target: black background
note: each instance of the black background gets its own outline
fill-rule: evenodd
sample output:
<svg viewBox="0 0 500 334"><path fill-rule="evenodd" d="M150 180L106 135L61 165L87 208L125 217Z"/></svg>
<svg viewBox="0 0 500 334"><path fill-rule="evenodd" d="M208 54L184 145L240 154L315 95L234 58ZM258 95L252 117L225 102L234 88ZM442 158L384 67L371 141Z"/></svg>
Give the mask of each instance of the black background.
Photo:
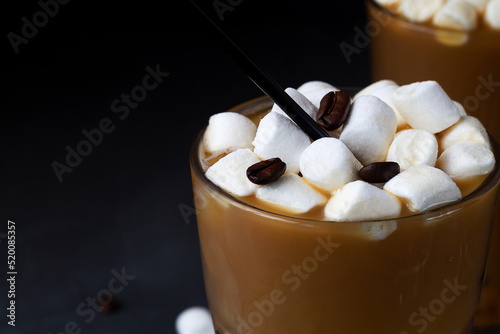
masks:
<svg viewBox="0 0 500 334"><path fill-rule="evenodd" d="M62 5L16 53L8 37L10 32L22 36L23 16L30 21L42 9L39 2L31 0L3 5L3 53L1 125L0 213L1 295L0 333L64 333L68 323L75 322L82 333L175 333L175 317L187 307L206 304L189 172L188 153L192 140L211 115L263 94L210 38L191 5L185 1L162 2L138 1L133 3L72 1ZM347 61L339 46L342 41L354 45L355 27L365 28L365 9L363 1L252 1L220 0L233 5L233 10L224 12L223 26L251 57L284 87L296 87L308 80L324 80L338 86L364 86L370 83L369 47L363 47ZM74 150L85 137L81 131L95 129L104 118L110 119L114 127L69 173L63 173L61 183L51 165L56 161L64 165L68 146ZM7 326L6 243L7 219L16 222L16 328ZM148 66L170 74L121 120L111 107L112 102L142 84ZM96 298L113 277L112 270L134 276L120 292L113 295L116 308L111 311L82 316L77 313L78 306L89 298ZM213 1L200 1L216 19Z"/></svg>

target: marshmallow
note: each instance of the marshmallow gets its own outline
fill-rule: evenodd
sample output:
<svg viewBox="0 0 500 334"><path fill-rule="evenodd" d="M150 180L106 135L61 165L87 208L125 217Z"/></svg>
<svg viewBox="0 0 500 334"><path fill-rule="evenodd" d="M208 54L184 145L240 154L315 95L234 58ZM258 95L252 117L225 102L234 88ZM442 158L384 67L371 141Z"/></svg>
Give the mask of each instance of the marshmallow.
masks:
<svg viewBox="0 0 500 334"><path fill-rule="evenodd" d="M318 108L311 103L304 95L293 88L286 88L285 91L309 116L315 120L318 112ZM288 117L288 116L278 105L274 104L270 112L276 112Z"/></svg>
<svg viewBox="0 0 500 334"><path fill-rule="evenodd" d="M500 0L490 0L486 6L485 13L485 19L488 24L493 28L496 29L500 29Z"/></svg>
<svg viewBox="0 0 500 334"><path fill-rule="evenodd" d="M358 179L357 172L363 166L354 156L344 143L337 139L333 138L322 138L315 141L306 148L303 152L300 159L300 170L304 178L312 184L326 191L331 192L341 187L350 182Z"/></svg>
<svg viewBox="0 0 500 334"><path fill-rule="evenodd" d="M423 22L429 20L442 5L444 4L445 0L406 0L401 3L400 9L405 17L410 21L417 22Z"/></svg>
<svg viewBox="0 0 500 334"><path fill-rule="evenodd" d="M393 92L398 88L400 87L396 85L386 85L388 86L381 87L375 90L369 94L377 97L380 99L392 108L396 115L397 121L397 128L402 128L407 126L407 123L403 116L400 114L397 108L392 101L391 97Z"/></svg>
<svg viewBox="0 0 500 334"><path fill-rule="evenodd" d="M355 100L360 96L367 95L371 95L371 93L379 89L384 87L391 86L399 87L399 85L395 82L391 80L379 80L369 85L361 90L354 96L353 100Z"/></svg>
<svg viewBox="0 0 500 334"><path fill-rule="evenodd" d="M264 201L271 203L291 212L292 213L304 213L316 206L324 204L327 201L325 197L303 181L302 178L295 174L286 174L276 181L267 185L263 186L256 191L256 197Z"/></svg>
<svg viewBox="0 0 500 334"><path fill-rule="evenodd" d="M378 240L382 240L384 239L397 229L397 222L393 220L386 221L364 222L363 221L360 225L362 232L368 235L371 239Z"/></svg>
<svg viewBox="0 0 500 334"><path fill-rule="evenodd" d="M374 0L381 5L385 6L389 6L397 4L401 1L399 0Z"/></svg>
<svg viewBox="0 0 500 334"><path fill-rule="evenodd" d="M254 152L257 156L263 160L278 157L287 164L287 171L294 173L298 173L299 169L299 163L300 157L303 151L311 142L309 138L295 123L285 116L275 112L271 112L261 119L254 139L252 143L255 147Z"/></svg>
<svg viewBox="0 0 500 334"><path fill-rule="evenodd" d="M491 150L479 142L475 141L463 141L451 146L442 153L438 160L438 166L454 180L460 180L475 176L486 175L490 173L493 169L495 164L495 157Z"/></svg>
<svg viewBox="0 0 500 334"><path fill-rule="evenodd" d="M464 0L464 1L473 6L478 13L482 13L484 10L489 0Z"/></svg>
<svg viewBox="0 0 500 334"><path fill-rule="evenodd" d="M311 91L321 89L327 89L337 91L338 89L329 83L323 81L319 81L315 80L317 81L309 81L304 83L300 86L296 90L303 94L309 91Z"/></svg>
<svg viewBox="0 0 500 334"><path fill-rule="evenodd" d="M351 151L360 162L364 165L379 161L385 161L387 150L395 135L397 124L396 116L394 112L388 105L378 98L370 95L358 97L352 104L350 113L339 138Z"/></svg>
<svg viewBox="0 0 500 334"><path fill-rule="evenodd" d="M195 307L191 307L185 310L178 315L176 319L175 324L177 334L215 334L212 320L210 312L206 308L197 306Z"/></svg>
<svg viewBox="0 0 500 334"><path fill-rule="evenodd" d="M256 126L250 119L243 115L233 112L223 112L211 116L209 120L209 124L205 132L203 140L206 150L211 153L216 155L229 152L241 148L253 148L251 143L256 133Z"/></svg>
<svg viewBox="0 0 500 334"><path fill-rule="evenodd" d="M260 161L255 154L249 149L238 149L219 160L207 170L205 174L208 179L224 190L237 196L247 196L255 192L259 186L249 181L246 174L246 170L252 165Z"/></svg>
<svg viewBox="0 0 500 334"><path fill-rule="evenodd" d="M490 149L490 143L487 131L482 124L478 119L472 116L464 116L454 125L441 133L439 142L441 150L443 151L455 144L462 141L477 141L483 144Z"/></svg>
<svg viewBox="0 0 500 334"><path fill-rule="evenodd" d="M388 218L397 217L401 211L401 202L397 198L385 191L364 181L359 180L347 184L342 188L335 192L335 193L326 204L324 213L326 218L339 221L351 221Z"/></svg>
<svg viewBox="0 0 500 334"><path fill-rule="evenodd" d="M399 112L397 107L392 103L391 94L400 86L392 80L380 80L375 82L359 91L354 97L354 100L361 96L366 95L372 95L377 97L386 103L393 110L396 115L398 125L398 129L405 127L407 124L403 116Z"/></svg>
<svg viewBox="0 0 500 334"><path fill-rule="evenodd" d="M393 102L401 114L412 128L426 130L432 133L440 132L449 127L458 121L460 117L459 111L453 102L436 81L424 81L402 86L395 90L391 97Z"/></svg>
<svg viewBox="0 0 500 334"><path fill-rule="evenodd" d="M411 211L415 211L422 212L429 209L433 209L461 199L461 193L458 187L453 181L450 176L441 170L434 167L423 165L417 165L409 168L394 177L385 184L383 189L402 199L406 203Z"/></svg>
<svg viewBox="0 0 500 334"><path fill-rule="evenodd" d="M434 31L436 40L443 44L447 46L452 46L454 47L463 45L469 41L469 35L468 31L453 30L443 29L438 29Z"/></svg>
<svg viewBox="0 0 500 334"><path fill-rule="evenodd" d="M392 161L397 162L402 170L408 169L412 166L422 164L432 166L434 166L438 155L438 143L434 135L429 132L424 130L408 129L397 133L395 138L390 146L387 154L386 161Z"/></svg>
<svg viewBox="0 0 500 334"><path fill-rule="evenodd" d="M459 112L460 117L467 116L467 113L465 109L462 104L456 101L453 101L453 102L457 108Z"/></svg>
<svg viewBox="0 0 500 334"><path fill-rule="evenodd" d="M315 107L319 109L322 98L327 94L332 91L338 91L338 89L336 88L322 88L320 89L319 89L308 91L302 94L315 106Z"/></svg>
<svg viewBox="0 0 500 334"><path fill-rule="evenodd" d="M433 23L437 26L452 29L469 31L475 29L477 26L477 13L472 5L463 0L451 0L446 3L442 8L438 10L433 19Z"/></svg>

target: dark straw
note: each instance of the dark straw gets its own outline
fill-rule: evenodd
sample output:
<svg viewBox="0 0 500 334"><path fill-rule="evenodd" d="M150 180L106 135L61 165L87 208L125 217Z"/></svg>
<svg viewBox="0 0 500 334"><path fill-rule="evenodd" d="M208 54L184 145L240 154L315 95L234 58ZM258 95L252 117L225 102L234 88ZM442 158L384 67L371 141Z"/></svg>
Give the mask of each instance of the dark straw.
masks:
<svg viewBox="0 0 500 334"><path fill-rule="evenodd" d="M313 141L323 137L329 137L329 134L321 127L263 70L227 35L218 24L211 19L193 0L190 1L210 24L213 37L219 44L224 51L230 55L233 60L258 87L282 109Z"/></svg>

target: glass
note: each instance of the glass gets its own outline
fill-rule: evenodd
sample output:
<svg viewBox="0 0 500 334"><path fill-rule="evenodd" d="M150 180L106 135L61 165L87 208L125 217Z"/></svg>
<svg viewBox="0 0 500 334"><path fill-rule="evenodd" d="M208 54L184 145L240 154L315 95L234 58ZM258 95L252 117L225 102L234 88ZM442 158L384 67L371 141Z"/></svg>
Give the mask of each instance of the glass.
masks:
<svg viewBox="0 0 500 334"><path fill-rule="evenodd" d="M421 332L441 334L468 334L480 295L496 198L499 187L500 171L498 165L478 190L458 203L426 213L404 218L366 222L337 222L302 219L270 212L252 206L224 192L205 178L202 164L200 160L202 131L195 141L190 153L191 168L206 291L215 329L218 334L264 334L389 333L409 334ZM261 98L231 109L246 114L268 110L272 104L268 98ZM499 146L492 140L497 158L499 153Z"/></svg>
<svg viewBox="0 0 500 334"><path fill-rule="evenodd" d="M451 98L463 104L468 114L479 118L495 138L500 138L500 61L500 30L489 29L482 24L475 30L468 32L462 32L433 27L428 24L412 23L383 9L372 0L367 0L367 20L380 27L371 36L371 60L373 81L391 79L401 85L424 80L434 80L440 83ZM482 299L478 311L475 322L476 328L500 327L500 210L497 210Z"/></svg>

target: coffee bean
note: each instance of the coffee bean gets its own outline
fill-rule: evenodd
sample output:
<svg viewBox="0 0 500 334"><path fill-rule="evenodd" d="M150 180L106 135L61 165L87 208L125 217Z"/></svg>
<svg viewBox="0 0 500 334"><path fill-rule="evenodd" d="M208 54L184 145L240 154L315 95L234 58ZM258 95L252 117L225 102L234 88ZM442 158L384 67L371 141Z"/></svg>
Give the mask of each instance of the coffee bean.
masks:
<svg viewBox="0 0 500 334"><path fill-rule="evenodd" d="M395 176L400 173L400 167L398 163L394 162L375 162L364 167L359 170L358 174L360 178L367 182L372 183L383 183L388 181Z"/></svg>
<svg viewBox="0 0 500 334"><path fill-rule="evenodd" d="M251 182L259 185L263 185L268 184L277 180L283 175L286 170L286 164L279 158L272 158L257 163L251 166L247 170L247 177Z"/></svg>
<svg viewBox="0 0 500 334"><path fill-rule="evenodd" d="M351 101L350 97L348 93L344 91L333 91L328 93L322 98L318 112L317 117L317 123L324 128L329 131L335 130L344 124L346 120L350 110L351 105Z"/></svg>
<svg viewBox="0 0 500 334"><path fill-rule="evenodd" d="M100 306L100 312L107 314L117 311L120 307L118 303L113 299L109 300L101 299L99 301L101 305Z"/></svg>

